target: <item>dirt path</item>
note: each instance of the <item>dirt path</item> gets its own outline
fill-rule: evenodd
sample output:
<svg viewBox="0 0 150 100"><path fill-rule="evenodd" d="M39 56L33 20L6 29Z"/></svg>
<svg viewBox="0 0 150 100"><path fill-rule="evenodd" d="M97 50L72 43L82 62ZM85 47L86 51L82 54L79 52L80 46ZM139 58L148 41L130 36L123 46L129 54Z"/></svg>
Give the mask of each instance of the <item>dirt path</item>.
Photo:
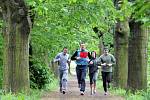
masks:
<svg viewBox="0 0 150 100"><path fill-rule="evenodd" d="M55 91L53 91L49 93L44 94L41 100L124 100L123 98L118 96L114 96L110 94L109 94L105 96L103 93L104 92L102 92L97 91L97 93L93 95L90 95L90 89L88 79L86 82L86 89L85 94L84 96L80 95L79 88L77 87L77 83L76 76L73 76L69 78L68 87L67 93L65 94L60 93L59 90L59 89Z"/></svg>

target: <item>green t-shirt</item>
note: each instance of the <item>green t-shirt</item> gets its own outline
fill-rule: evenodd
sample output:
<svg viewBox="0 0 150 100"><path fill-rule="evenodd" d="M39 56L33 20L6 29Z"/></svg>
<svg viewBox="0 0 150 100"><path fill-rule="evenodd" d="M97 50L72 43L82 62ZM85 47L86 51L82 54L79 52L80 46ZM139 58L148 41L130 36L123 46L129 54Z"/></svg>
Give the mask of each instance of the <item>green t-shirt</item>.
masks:
<svg viewBox="0 0 150 100"><path fill-rule="evenodd" d="M106 66L100 66L103 68L101 68L103 72L112 72L112 66L108 66L107 64L111 64L114 65L116 61L113 55L111 54L104 55L104 54L100 56L97 61L99 65L100 65L104 63L106 63Z"/></svg>

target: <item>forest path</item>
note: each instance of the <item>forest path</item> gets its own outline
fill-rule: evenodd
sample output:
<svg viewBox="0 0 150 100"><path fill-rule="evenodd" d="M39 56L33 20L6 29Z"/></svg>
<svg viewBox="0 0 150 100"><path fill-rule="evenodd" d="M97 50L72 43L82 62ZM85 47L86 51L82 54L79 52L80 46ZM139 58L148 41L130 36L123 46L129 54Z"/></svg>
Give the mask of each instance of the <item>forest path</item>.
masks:
<svg viewBox="0 0 150 100"><path fill-rule="evenodd" d="M123 97L119 96L111 95L113 94L104 95L104 92L102 91L98 91L97 89L97 93L93 95L90 94L90 87L89 82L90 81L86 80L86 87L85 94L83 96L81 95L80 94L79 88L78 87L77 80L75 75L71 76L70 75L68 82L68 91L67 89L66 94L63 94L59 92L59 87L57 90L53 91L52 91L49 93L44 94L41 99L42 100L126 100Z"/></svg>

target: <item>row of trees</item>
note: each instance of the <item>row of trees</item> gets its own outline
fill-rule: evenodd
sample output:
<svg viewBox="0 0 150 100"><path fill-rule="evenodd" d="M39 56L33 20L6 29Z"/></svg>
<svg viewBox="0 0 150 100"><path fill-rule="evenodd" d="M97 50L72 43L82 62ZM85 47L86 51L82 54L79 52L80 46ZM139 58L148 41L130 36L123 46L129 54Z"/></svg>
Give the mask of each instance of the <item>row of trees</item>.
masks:
<svg viewBox="0 0 150 100"><path fill-rule="evenodd" d="M146 89L147 87L147 59L148 55L147 51L148 41L148 27L143 25L145 24L143 20L144 19L149 20L148 17L148 10L147 1L138 1L132 0L129 2L125 0L116 0L115 4L117 9L122 11L122 14L124 14L124 18L123 20L119 19L117 22L116 28L115 31L115 51L117 62L115 70L116 71L115 75L115 79L116 85L125 88L129 87L127 88L134 90L134 91L137 90ZM127 9L124 9L125 6L133 7L133 9L131 9L127 7ZM128 5L131 4L131 6ZM142 9L142 13L141 11Z"/></svg>
<svg viewBox="0 0 150 100"><path fill-rule="evenodd" d="M29 87L29 41L30 43L30 48L32 48L32 58L39 59L44 59L40 62L47 64L49 60L48 58L53 58L56 53L61 50L62 46L68 46L70 49L70 51L74 51L77 47L80 40L88 41L86 42L89 43L89 49L94 50L97 46L99 42L101 45L99 49L101 53L101 46L102 46L108 43L105 39L104 35L110 33L114 36L115 46L115 53L117 61L117 64L115 68L115 82L116 86L126 88L128 84L128 86L135 89L146 89L146 72L146 53L148 32L144 31L145 25L143 29L142 26L147 24L149 20L148 15L148 2L143 0L144 1L138 1L140 0L129 2L126 0L106 0L65 0L26 0L27 6L23 0L0 0L0 6L3 20L4 30L2 35L4 40L4 66L4 71L3 86L5 91L8 92L11 90L13 92L17 92L23 89L24 90L28 91ZM135 81L140 80L139 83ZM117 27L114 29L114 25ZM115 25L116 21L118 23Z"/></svg>

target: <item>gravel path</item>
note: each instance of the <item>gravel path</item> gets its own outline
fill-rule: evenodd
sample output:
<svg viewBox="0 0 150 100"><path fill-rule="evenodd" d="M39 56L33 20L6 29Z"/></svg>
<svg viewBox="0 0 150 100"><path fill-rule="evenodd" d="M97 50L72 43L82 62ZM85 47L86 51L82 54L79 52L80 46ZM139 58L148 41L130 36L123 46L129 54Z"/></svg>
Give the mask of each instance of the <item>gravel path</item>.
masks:
<svg viewBox="0 0 150 100"><path fill-rule="evenodd" d="M86 84L86 88L85 95L81 96L83 95L80 95L80 93L79 89L77 85L78 85L77 82L76 76L72 76L69 78L68 85L68 89L66 93L67 94L63 94L59 92L59 89L58 89L54 91L52 91L49 93L44 94L41 100L124 100L124 98L123 97L111 95L112 94L104 95L104 93L103 92L97 91L97 93L93 95L90 95L90 91L89 82L87 79Z"/></svg>

